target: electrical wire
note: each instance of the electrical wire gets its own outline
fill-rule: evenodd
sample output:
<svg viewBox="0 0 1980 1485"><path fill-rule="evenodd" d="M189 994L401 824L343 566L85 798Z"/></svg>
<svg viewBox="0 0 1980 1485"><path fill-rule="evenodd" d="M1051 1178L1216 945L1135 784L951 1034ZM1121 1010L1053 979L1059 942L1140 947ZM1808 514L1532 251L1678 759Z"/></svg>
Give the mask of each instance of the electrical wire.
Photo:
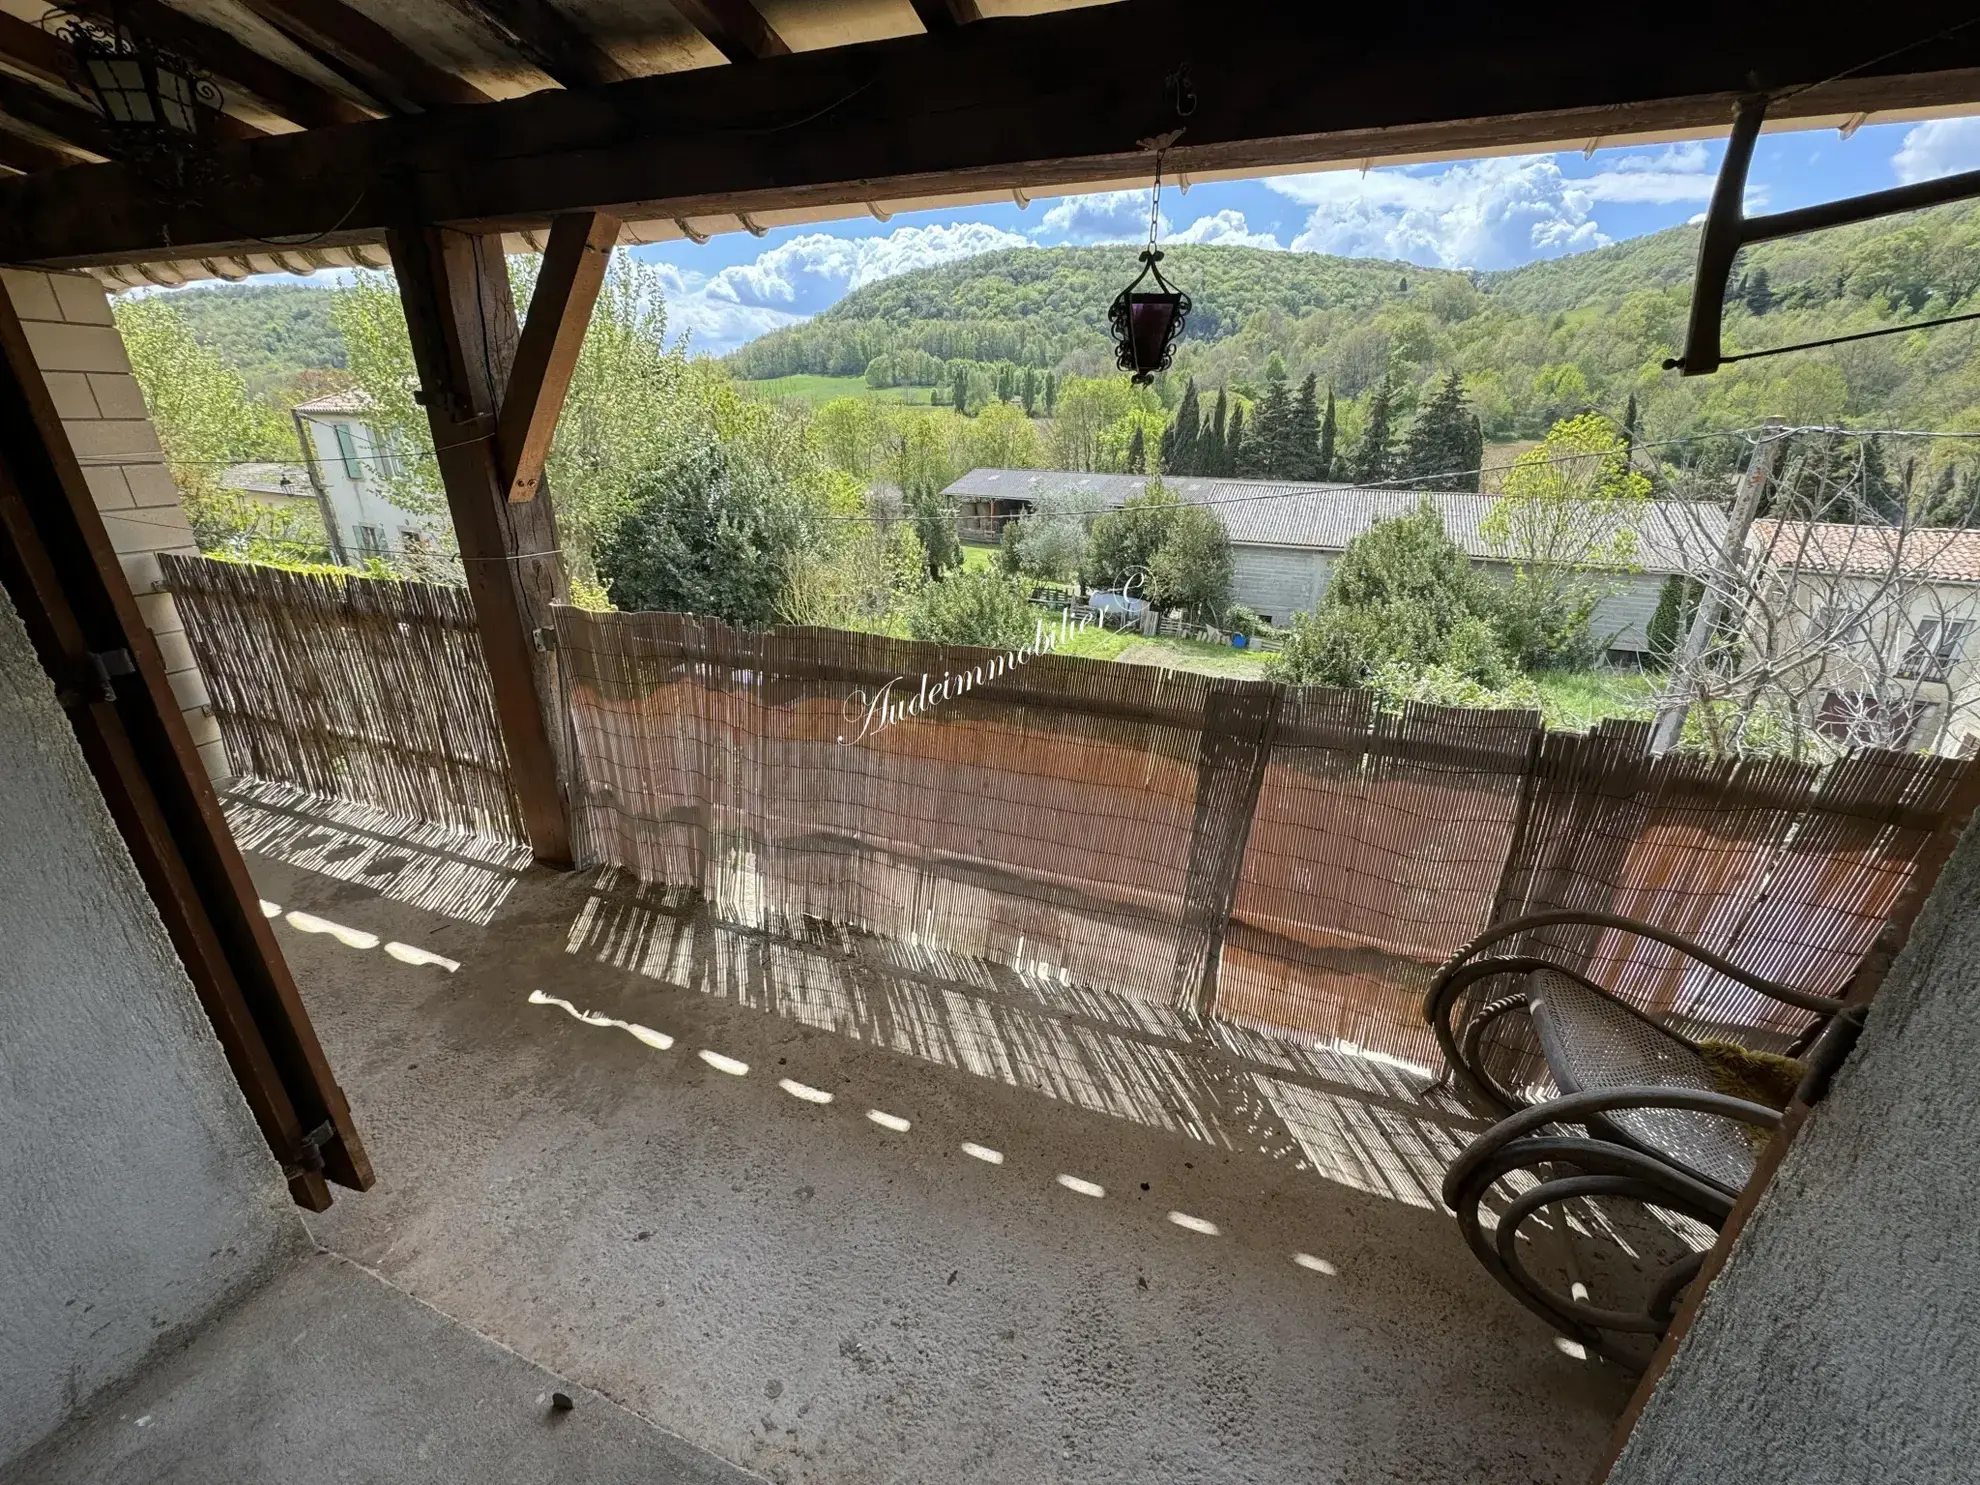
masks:
<svg viewBox="0 0 1980 1485"><path fill-rule="evenodd" d="M1721 355L1719 360L1722 365L1830 346L1844 344L1890 335L1980 320L1980 311L1926 320L1743 353ZM1663 363L1663 370L1679 369L1683 364L1681 358L1668 358Z"/></svg>

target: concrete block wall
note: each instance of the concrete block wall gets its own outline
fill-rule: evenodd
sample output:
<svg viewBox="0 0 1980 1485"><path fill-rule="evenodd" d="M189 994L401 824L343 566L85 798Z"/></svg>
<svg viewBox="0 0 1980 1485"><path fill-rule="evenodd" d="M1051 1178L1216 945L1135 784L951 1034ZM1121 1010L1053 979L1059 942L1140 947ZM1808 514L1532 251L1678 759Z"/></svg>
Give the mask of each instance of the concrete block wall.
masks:
<svg viewBox="0 0 1980 1485"><path fill-rule="evenodd" d="M210 775L223 780L230 771L217 723L205 712L209 698L171 595L160 590L159 553L196 553L197 548L101 283L86 275L0 267L0 277L15 309L145 620L156 639L185 719Z"/></svg>

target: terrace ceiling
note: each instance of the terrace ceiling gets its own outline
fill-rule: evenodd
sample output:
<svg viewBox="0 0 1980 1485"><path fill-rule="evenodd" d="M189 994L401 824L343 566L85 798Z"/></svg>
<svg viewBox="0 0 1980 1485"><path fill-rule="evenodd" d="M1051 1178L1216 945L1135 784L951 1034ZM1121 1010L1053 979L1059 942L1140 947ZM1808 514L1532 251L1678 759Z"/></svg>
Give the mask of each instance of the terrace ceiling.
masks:
<svg viewBox="0 0 1980 1485"><path fill-rule="evenodd" d="M1980 103L1980 30L1969 7L1940 3L1906 6L1874 32L1812 24L1803 5L1592 7L1552 0L1511 11L1421 4L1336 9L1256 0L1114 0L372 0L118 0L126 20L195 58L223 85L229 114L214 185L171 201L112 156L116 141L66 85L65 47L43 24L43 0L0 1L0 263L174 265L160 279L364 260L391 226L430 221L525 234L570 209L605 208L628 224L623 240L653 240L962 201L1146 180L1149 160L1135 141L1186 123L1170 167L1195 177L1724 133L1735 97L1759 89L1773 95L1769 124L1783 128L1956 112ZM1167 79L1186 64L1196 110L1178 120Z"/></svg>

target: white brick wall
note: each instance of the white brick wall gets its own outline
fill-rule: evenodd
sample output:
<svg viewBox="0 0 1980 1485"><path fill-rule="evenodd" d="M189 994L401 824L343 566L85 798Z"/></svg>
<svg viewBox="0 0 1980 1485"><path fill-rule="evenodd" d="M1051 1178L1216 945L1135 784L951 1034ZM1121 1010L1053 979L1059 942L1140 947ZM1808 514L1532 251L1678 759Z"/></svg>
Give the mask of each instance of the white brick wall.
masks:
<svg viewBox="0 0 1980 1485"><path fill-rule="evenodd" d="M171 596L158 590L158 553L197 550L101 285L86 275L0 268L0 275L71 442L145 620L159 643L173 689L208 772L218 779L230 773L217 724L205 711L207 691L194 662Z"/></svg>

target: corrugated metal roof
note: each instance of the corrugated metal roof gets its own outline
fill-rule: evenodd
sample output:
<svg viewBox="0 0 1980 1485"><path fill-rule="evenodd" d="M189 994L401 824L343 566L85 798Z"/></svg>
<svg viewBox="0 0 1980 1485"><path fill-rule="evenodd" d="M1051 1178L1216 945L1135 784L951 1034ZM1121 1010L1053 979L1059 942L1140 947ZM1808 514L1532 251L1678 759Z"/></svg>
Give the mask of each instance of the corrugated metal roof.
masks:
<svg viewBox="0 0 1980 1485"><path fill-rule="evenodd" d="M1441 513L1451 538L1475 560L1500 557L1480 533L1480 525L1498 497L1490 495L1299 482L1169 476L1163 483L1183 501L1215 509L1235 544L1337 551L1377 521L1408 514L1426 500ZM1691 571L1714 559L1725 536L1724 512L1715 502L1654 501L1637 528L1640 566L1650 572ZM1146 489L1148 476L1057 471L976 469L953 483L945 492L953 498L1034 501L1048 492L1087 493L1116 507Z"/></svg>
<svg viewBox="0 0 1980 1485"><path fill-rule="evenodd" d="M1952 583L1980 583L1980 530L1961 528L1894 528L1837 523L1814 523L1756 520L1749 536L1749 547L1780 565L1803 571L1881 578L1896 568L1906 577Z"/></svg>

